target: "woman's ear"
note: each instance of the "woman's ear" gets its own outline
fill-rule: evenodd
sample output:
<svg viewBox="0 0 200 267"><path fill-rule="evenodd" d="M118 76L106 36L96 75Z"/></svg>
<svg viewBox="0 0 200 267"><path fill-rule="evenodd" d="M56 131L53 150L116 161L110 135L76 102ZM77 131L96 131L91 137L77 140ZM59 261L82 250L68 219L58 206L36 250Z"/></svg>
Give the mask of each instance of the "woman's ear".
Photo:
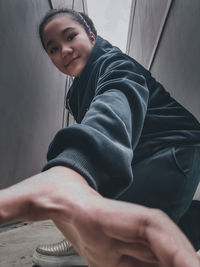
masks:
<svg viewBox="0 0 200 267"><path fill-rule="evenodd" d="M92 44L94 44L96 39L96 37L94 33L92 31L89 36L89 40L90 39Z"/></svg>

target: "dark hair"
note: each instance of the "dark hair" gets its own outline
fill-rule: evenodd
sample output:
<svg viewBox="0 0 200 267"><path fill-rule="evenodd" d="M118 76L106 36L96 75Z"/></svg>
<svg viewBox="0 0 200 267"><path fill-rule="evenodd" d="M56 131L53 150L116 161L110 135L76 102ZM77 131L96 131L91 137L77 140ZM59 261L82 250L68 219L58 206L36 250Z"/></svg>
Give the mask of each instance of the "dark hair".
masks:
<svg viewBox="0 0 200 267"><path fill-rule="evenodd" d="M97 32L95 28L94 24L90 18L84 13L75 11L75 10L64 8L60 9L52 9L48 11L40 23L39 28L39 33L41 42L44 49L46 50L45 47L43 39L43 31L45 26L56 16L65 13L72 15L72 19L73 19L79 23L81 25L82 25L88 35L88 37L91 32L94 33L96 37L97 36Z"/></svg>

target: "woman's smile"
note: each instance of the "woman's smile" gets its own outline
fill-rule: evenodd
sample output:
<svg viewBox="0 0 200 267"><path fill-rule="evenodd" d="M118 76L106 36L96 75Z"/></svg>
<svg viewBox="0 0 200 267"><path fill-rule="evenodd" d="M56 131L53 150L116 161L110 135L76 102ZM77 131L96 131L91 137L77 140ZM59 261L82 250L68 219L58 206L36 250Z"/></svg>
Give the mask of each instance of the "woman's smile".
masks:
<svg viewBox="0 0 200 267"><path fill-rule="evenodd" d="M74 57L68 60L67 63L65 63L64 67L67 68L73 64L78 62L77 61L80 57L81 56L77 56L75 57Z"/></svg>

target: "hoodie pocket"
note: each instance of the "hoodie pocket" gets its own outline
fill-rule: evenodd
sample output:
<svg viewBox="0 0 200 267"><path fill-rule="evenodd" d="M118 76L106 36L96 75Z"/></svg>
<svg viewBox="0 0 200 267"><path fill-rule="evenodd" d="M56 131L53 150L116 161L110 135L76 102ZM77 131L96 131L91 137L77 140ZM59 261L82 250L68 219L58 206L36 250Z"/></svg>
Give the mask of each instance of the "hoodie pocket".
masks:
<svg viewBox="0 0 200 267"><path fill-rule="evenodd" d="M187 177L193 172L193 168L194 169L197 162L195 160L196 154L198 149L200 152L200 148L196 148L195 146L185 145L181 145L172 148L172 155L173 157L178 170Z"/></svg>

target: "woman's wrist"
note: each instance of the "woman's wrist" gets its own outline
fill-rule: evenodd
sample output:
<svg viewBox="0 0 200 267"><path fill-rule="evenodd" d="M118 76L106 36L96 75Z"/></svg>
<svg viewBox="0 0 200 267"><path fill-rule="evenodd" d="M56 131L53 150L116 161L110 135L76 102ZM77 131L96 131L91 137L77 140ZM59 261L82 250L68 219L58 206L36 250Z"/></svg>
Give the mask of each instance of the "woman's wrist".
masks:
<svg viewBox="0 0 200 267"><path fill-rule="evenodd" d="M58 166L49 170L49 174L53 175L60 181L62 185L62 191L57 190L56 198L52 199L52 203L57 206L57 209L52 209L51 218L60 230L74 245L80 243L76 240L79 240L79 231L83 228L91 228L92 232L96 227L98 227L100 211L104 208L104 198L97 192L92 188L89 185L83 177L78 173L73 170L63 167ZM78 247L75 248L78 249Z"/></svg>
<svg viewBox="0 0 200 267"><path fill-rule="evenodd" d="M88 207L97 199L103 197L91 187L90 187L86 180L77 172L72 169L66 167L60 166L56 166L46 171L48 176L53 176L56 181L58 187L51 196L50 202L53 204L51 209L54 217L57 212L63 213L64 212L67 217L70 221L77 217L80 211L84 210Z"/></svg>

